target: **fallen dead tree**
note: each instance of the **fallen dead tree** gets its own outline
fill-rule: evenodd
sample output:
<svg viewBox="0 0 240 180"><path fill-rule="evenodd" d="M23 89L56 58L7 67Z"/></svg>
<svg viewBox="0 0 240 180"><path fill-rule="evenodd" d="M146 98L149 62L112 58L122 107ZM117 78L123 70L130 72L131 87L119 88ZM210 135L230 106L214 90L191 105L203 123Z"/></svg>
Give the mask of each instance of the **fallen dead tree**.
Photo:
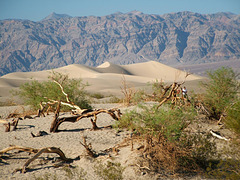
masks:
<svg viewBox="0 0 240 180"><path fill-rule="evenodd" d="M31 162L32 162L40 156L41 154L46 153L55 153L59 155L61 160L65 162L72 162L72 159L67 158L63 152L62 152L60 148L52 147L46 147L39 149L32 148L28 147L17 146L13 145L15 146L11 146L0 151L0 159L3 154L9 151L15 150L19 150L19 152L23 152L22 151L30 153L34 153L35 155L26 161L22 167L22 168L14 170L17 171L22 171L20 172L25 173L27 168Z"/></svg>
<svg viewBox="0 0 240 180"><path fill-rule="evenodd" d="M61 91L65 97L66 101L59 101L51 99L50 99L46 97L44 98L48 101L46 102L41 102L40 105L41 108L38 110L37 117L43 116L45 117L44 111L45 112L46 111L48 115L49 108L50 110L52 106L57 106L55 111L55 115L50 128L50 132L57 132L59 127L61 123L66 122L73 122L71 123L77 122L82 119L85 118L94 117L94 119L90 119L93 126L92 130L96 130L99 129L96 123L97 119L97 115L101 113L106 113L110 115L113 119L118 120L120 119L121 114L120 109L115 108L111 109L99 109L95 110L89 109L81 109L80 107L70 100L69 95L65 92L63 87L61 83L59 83L56 79L52 78L53 82L57 84L61 90ZM59 114L61 106L64 106L62 105L72 108L72 112L73 116L67 117L63 117L59 118Z"/></svg>
<svg viewBox="0 0 240 180"><path fill-rule="evenodd" d="M51 132L58 132L58 129L60 125L64 122L70 122L74 123L79 121L80 120L84 118L94 117L94 119L91 119L91 122L93 126L92 129L95 130L99 129L99 128L96 123L97 119L97 115L101 113L106 113L110 115L113 119L118 120L120 119L121 114L120 109L115 108L111 109L105 109L91 110L87 110L81 114L72 116L70 117L65 117L59 118L59 115L60 105L58 109L56 110L54 119L51 124L50 131Z"/></svg>

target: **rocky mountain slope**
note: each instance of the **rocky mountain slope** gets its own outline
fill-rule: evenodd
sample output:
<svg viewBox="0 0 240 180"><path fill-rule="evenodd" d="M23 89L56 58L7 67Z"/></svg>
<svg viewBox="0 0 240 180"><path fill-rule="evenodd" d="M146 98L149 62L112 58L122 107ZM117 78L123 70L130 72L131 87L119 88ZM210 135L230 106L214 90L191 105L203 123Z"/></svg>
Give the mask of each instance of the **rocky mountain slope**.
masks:
<svg viewBox="0 0 240 180"><path fill-rule="evenodd" d="M112 62L118 64L127 64L136 63L153 60L170 65L196 64L240 59L240 15L236 15L229 13L221 13L205 15L191 12L185 12L173 13L162 15L151 15L135 11L128 13L117 13L101 17L92 16L84 17L71 17L67 15L60 15L53 13L41 21L37 22L26 20L0 20L0 75L18 71L32 71L50 69L75 63L91 66L96 66L101 64L106 61Z"/></svg>

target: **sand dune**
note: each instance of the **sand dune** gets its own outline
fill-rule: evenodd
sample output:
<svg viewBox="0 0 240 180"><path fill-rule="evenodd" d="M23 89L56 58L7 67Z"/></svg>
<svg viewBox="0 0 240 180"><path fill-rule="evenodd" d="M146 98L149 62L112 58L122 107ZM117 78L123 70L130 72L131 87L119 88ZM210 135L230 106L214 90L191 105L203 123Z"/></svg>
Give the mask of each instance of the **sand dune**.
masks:
<svg viewBox="0 0 240 180"><path fill-rule="evenodd" d="M156 80L157 79L165 82L182 81L185 75L185 72L162 64L154 61L150 61L148 62L135 64L125 65L117 65L107 62L97 67L90 67L83 65L76 64L70 65L55 69L53 70L61 73L68 74L70 78L82 78L84 82L88 82L90 85L87 90L94 92L110 93L115 95L120 93L120 88L123 75L127 82L136 87L142 87L148 83ZM13 88L17 88L23 83L33 80L47 80L52 70L43 70L45 71L31 72L21 72L11 73L0 77L0 96L3 97L10 95L9 91ZM191 75L185 80L189 81L201 79L201 76Z"/></svg>

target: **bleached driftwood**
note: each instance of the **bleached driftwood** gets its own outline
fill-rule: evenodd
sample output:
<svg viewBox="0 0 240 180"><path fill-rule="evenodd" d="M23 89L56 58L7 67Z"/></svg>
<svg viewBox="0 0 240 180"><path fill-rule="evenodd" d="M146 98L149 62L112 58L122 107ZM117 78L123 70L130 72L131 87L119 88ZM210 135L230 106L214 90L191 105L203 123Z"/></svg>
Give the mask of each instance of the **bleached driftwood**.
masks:
<svg viewBox="0 0 240 180"><path fill-rule="evenodd" d="M42 153L55 153L59 155L61 160L68 162L72 160L68 158L67 159L64 153L62 152L60 148L52 147L47 147L39 149L32 148L28 147L18 146L11 146L9 147L4 149L0 151L0 156L5 153L12 150L18 150L27 152L31 153L35 153L35 154L32 158L28 159L26 163L24 163L23 167L21 169L17 169L17 171L19 170L23 173L27 172L26 171L26 169L29 165L29 164L39 157Z"/></svg>
<svg viewBox="0 0 240 180"><path fill-rule="evenodd" d="M223 140L228 141L230 140L220 135L212 130L210 130L211 135L217 138Z"/></svg>

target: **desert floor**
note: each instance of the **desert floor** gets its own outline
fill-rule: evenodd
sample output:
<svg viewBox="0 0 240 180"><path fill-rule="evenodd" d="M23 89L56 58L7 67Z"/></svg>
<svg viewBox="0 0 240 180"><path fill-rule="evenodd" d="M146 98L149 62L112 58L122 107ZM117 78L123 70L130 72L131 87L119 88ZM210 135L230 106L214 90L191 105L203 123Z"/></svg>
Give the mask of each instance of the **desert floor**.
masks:
<svg viewBox="0 0 240 180"><path fill-rule="evenodd" d="M98 115L97 125L101 128L94 131L91 129L92 125L88 117L75 123L66 122L61 124L59 128L60 132L54 133L49 132L50 125L53 119L54 114L53 113L45 117L40 117L33 119L25 119L19 121L18 127L15 131L5 132L5 127L1 126L0 129L0 150L8 147L11 145L15 145L40 149L46 147L58 147L64 152L66 157L74 160L70 163L63 164L59 167L55 167L59 163L57 154L53 153L45 153L41 155L29 165L29 169L23 175L20 171L14 172L14 170L21 168L28 159L34 155L26 152L10 151L2 156L3 160L0 164L0 179L32 179L43 178L47 179L47 177L59 179L79 179L79 177L87 179L101 179L96 173L96 165L110 161L116 163L121 163L121 166L125 168L123 172L124 179L159 179L158 175L155 175L146 171L138 167L138 158L140 154L137 149L141 145L133 141L133 147L129 139L131 136L131 132L124 130L119 131L119 130L112 128L103 128L106 126L114 124L114 120L107 114L102 113ZM201 123L196 123L187 129L193 132L199 131L205 133L212 129L217 131L221 131L221 134L228 138L232 136L231 131L221 128L214 122L208 122L203 119L202 118ZM107 109L114 108L120 108L123 113L127 110L135 108L136 107L125 107L120 104L94 104L94 109L103 108ZM88 156L85 149L79 142L83 142L83 135L86 139L87 143L91 143L93 149L98 155L95 159ZM5 119L9 113L16 111L21 112L23 107L17 106L13 106L11 107L0 107L0 115ZM221 148L230 142L218 139L213 137L219 148ZM34 137L30 134L32 133L36 135L39 131L44 131L48 133L46 135L38 137ZM60 117L65 117L71 114L67 112L60 113ZM199 176L193 177L185 177L188 179L199 179L203 178ZM75 175L71 176L67 173L69 169ZM108 151L117 146L118 151ZM162 178L167 178L159 176Z"/></svg>

